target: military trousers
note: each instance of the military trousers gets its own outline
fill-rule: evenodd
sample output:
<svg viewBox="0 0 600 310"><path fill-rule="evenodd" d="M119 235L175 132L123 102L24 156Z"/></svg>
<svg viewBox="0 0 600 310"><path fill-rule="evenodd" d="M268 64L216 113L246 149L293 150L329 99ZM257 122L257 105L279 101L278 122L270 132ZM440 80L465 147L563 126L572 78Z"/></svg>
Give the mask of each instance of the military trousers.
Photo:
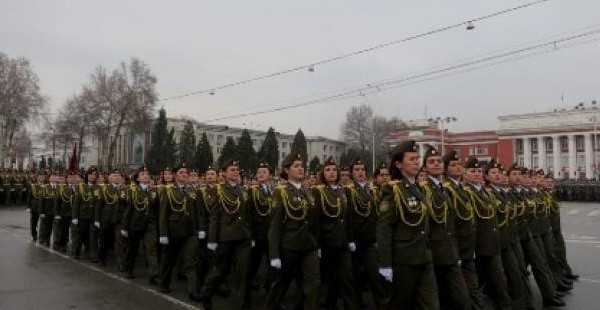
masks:
<svg viewBox="0 0 600 310"><path fill-rule="evenodd" d="M36 241L38 238L38 229L39 217L39 213L36 207L31 207L29 208L30 212L30 233L33 240Z"/></svg>
<svg viewBox="0 0 600 310"><path fill-rule="evenodd" d="M51 240L54 217L54 215L52 214L40 214L40 231L39 242L42 244L50 245L50 240Z"/></svg>
<svg viewBox="0 0 600 310"><path fill-rule="evenodd" d="M475 259L461 259L459 262L464 280L467 288L468 293L471 306L471 309L476 310L480 310L484 309L483 302L482 293L480 288L477 270Z"/></svg>
<svg viewBox="0 0 600 310"><path fill-rule="evenodd" d="M422 309L435 310L440 309L438 297L438 292L433 264L431 262L421 265L393 264L393 277L392 286L390 294L391 298L389 309Z"/></svg>
<svg viewBox="0 0 600 310"><path fill-rule="evenodd" d="M205 282L208 275L214 266L214 252L210 251L207 247L207 243L206 239L202 239L204 240L199 240L197 249L198 255L196 270L198 287L202 288Z"/></svg>
<svg viewBox="0 0 600 310"><path fill-rule="evenodd" d="M368 285L372 293L376 306L381 307L385 305L389 302L389 296L382 284L378 271L378 255L376 245L374 241L356 241L356 251L352 255L352 264L354 273L355 290L360 299L362 295L364 285Z"/></svg>
<svg viewBox="0 0 600 310"><path fill-rule="evenodd" d="M179 256L183 255L183 264L184 271L187 281L187 287L188 293L197 293L196 269L197 259L197 238L195 234L187 237L169 237L169 244L163 246L162 250L162 255L160 265L159 286L164 289L169 289L171 281L173 269Z"/></svg>
<svg viewBox="0 0 600 310"><path fill-rule="evenodd" d="M502 263L507 283L509 296L512 300L514 310L515 309L525 309L528 305L528 301L526 298L526 284L522 275L522 271L517 261L514 251L510 248L502 249L501 256Z"/></svg>
<svg viewBox="0 0 600 310"><path fill-rule="evenodd" d="M72 247L72 256L77 259L79 259L82 245L84 246L89 253L89 257L93 259L97 258L98 244L98 231L92 223L92 219L79 219L77 225L71 225L72 239L73 242Z"/></svg>
<svg viewBox="0 0 600 310"><path fill-rule="evenodd" d="M456 310L463 309L467 310L471 309L471 303L465 280L462 273L461 268L456 262L455 264L445 265L438 265L434 266L434 270L438 289L438 296L440 305L440 309Z"/></svg>
<svg viewBox="0 0 600 310"><path fill-rule="evenodd" d="M512 302L508 292L507 282L504 271L500 254L495 255L477 255L476 261L477 267L480 277L480 284L489 286L489 292L495 304L497 309L512 309Z"/></svg>
<svg viewBox="0 0 600 310"><path fill-rule="evenodd" d="M317 250L302 251L280 250L281 269L277 273L267 296L265 310L271 310L278 309L280 303L283 299L293 279L300 284L302 293L303 307L304 310L315 310L319 309L320 275L320 260L318 256Z"/></svg>
<svg viewBox="0 0 600 310"><path fill-rule="evenodd" d="M326 247L322 248L321 265L321 273L322 283L327 289L325 295L324 306L328 309L333 309L337 308L338 297L341 297L344 302L344 309L358 309L358 301L357 294L354 288L354 284L351 257L349 250L344 246L342 247Z"/></svg>
<svg viewBox="0 0 600 310"><path fill-rule="evenodd" d="M254 241L256 246L251 249L251 259L249 275L249 283L256 281L256 277L261 265L264 259L268 271L269 270L268 257L268 240L264 239L258 239ZM269 274L267 274L267 278L262 282L264 287L268 288Z"/></svg>
<svg viewBox="0 0 600 310"><path fill-rule="evenodd" d="M555 249L555 254L561 267L567 275L572 275L573 273L571 266L568 263L566 252L565 240L560 230L553 230L551 234L554 241Z"/></svg>
<svg viewBox="0 0 600 310"><path fill-rule="evenodd" d="M234 269L233 276L234 291L232 296L238 307L236 308L241 308L243 303L248 301L249 298L247 289L249 274L251 244L251 240L247 239L223 242L219 242L216 251L214 266L206 278L202 291L202 295L206 298L211 298L220 286L227 278L231 271L232 265Z"/></svg>
<svg viewBox="0 0 600 310"><path fill-rule="evenodd" d="M548 299L553 298L555 294L555 288L552 277L543 260L533 239L528 234L526 237L521 239L521 246L525 260L530 265L532 273L543 298Z"/></svg>
<svg viewBox="0 0 600 310"><path fill-rule="evenodd" d="M119 254L115 241L116 241L116 233L115 229L116 225L114 223L102 222L99 231L99 236L98 259L99 261L105 263L110 249L114 249L115 254L118 258Z"/></svg>
<svg viewBox="0 0 600 310"><path fill-rule="evenodd" d="M71 217L62 217L62 215L59 219L54 218L53 229L53 249L65 252L66 251L69 239L69 229L71 222Z"/></svg>
<svg viewBox="0 0 600 310"><path fill-rule="evenodd" d="M160 270L159 259L161 256L159 251L160 249L158 239L157 227L155 223L149 223L145 231L144 238L144 242L145 256L149 274L151 281L158 281Z"/></svg>
<svg viewBox="0 0 600 310"><path fill-rule="evenodd" d="M123 269L127 274L133 275L136 259L138 255L140 244L144 236L144 230L128 230L128 237L123 239L127 246L126 252L126 256L123 262Z"/></svg>

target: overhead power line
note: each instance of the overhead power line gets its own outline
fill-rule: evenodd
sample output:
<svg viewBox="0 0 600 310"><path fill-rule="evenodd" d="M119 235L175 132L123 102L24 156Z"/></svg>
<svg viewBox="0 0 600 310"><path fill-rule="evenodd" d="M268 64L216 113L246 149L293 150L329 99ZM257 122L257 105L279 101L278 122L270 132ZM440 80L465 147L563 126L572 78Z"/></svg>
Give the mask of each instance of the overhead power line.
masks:
<svg viewBox="0 0 600 310"><path fill-rule="evenodd" d="M531 2L492 13L475 18L466 20L442 27L418 34L413 35L396 40L375 45L370 47L344 54L320 60L307 64L287 69L245 79L200 90L193 91L177 95L161 98L157 101L169 101L197 95L204 94L209 94L214 95L215 91L234 87L291 73L299 71L307 70L312 72L316 66L323 65L382 49L386 48L406 42L422 38L450 30L467 26L471 30L474 22L482 21L488 19L537 5L551 0L537 0Z"/></svg>
<svg viewBox="0 0 600 310"><path fill-rule="evenodd" d="M442 67L438 67L434 69L420 73L402 77L398 77L375 83L367 84L367 86L341 92L315 99L300 102L284 106L243 113L233 114L225 116L208 119L203 121L208 123L213 122L277 112L329 102L342 100L377 92L381 92L422 82L451 75L462 73L494 65L502 64L525 58L535 57L544 54L585 44L597 42L600 38L594 36L600 35L600 29L594 29L588 31L562 37L516 49L482 57ZM585 40L579 42L576 40Z"/></svg>

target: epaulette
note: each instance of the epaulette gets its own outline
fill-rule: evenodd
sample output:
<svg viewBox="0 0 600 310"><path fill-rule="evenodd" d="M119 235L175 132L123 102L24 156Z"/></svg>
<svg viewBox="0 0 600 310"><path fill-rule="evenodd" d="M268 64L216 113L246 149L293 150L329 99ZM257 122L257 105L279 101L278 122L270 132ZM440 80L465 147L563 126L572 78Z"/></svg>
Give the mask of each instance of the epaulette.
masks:
<svg viewBox="0 0 600 310"><path fill-rule="evenodd" d="M282 190L287 188L287 186L285 185L278 185L274 188Z"/></svg>
<svg viewBox="0 0 600 310"><path fill-rule="evenodd" d="M320 190L324 189L325 187L326 186L322 184L318 184L320 185L313 186Z"/></svg>
<svg viewBox="0 0 600 310"><path fill-rule="evenodd" d="M259 185L251 185L250 188L253 189L259 189Z"/></svg>
<svg viewBox="0 0 600 310"><path fill-rule="evenodd" d="M344 185L344 187L349 188L354 188L355 186L355 184L353 183L349 183L351 184Z"/></svg>
<svg viewBox="0 0 600 310"><path fill-rule="evenodd" d="M389 181L388 181L387 185L394 186L392 185L396 185L400 183L400 181L396 180L391 180Z"/></svg>

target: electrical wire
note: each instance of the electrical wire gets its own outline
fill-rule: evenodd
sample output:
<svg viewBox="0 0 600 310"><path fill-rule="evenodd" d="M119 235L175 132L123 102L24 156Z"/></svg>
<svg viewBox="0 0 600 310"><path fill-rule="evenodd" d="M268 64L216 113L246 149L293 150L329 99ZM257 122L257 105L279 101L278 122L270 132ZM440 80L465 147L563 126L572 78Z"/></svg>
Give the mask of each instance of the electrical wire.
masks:
<svg viewBox="0 0 600 310"><path fill-rule="evenodd" d="M283 106L245 113L241 113L204 120L203 122L207 123L276 112L319 104L327 102L343 100L359 96L364 96L373 93L386 91L397 88L452 75L471 71L482 68L514 61L525 58L534 57L543 54L590 43L597 42L600 38L587 38L600 34L600 29L595 29L589 31L551 40L517 49L488 56L416 74L376 83L367 84L367 86L341 92L315 99ZM586 41L577 43L565 44L580 39L589 39ZM541 49L551 47L545 51Z"/></svg>
<svg viewBox="0 0 600 310"><path fill-rule="evenodd" d="M328 58L304 65L253 77L225 84L219 85L209 88L190 92L158 99L159 102L169 101L207 93L214 94L215 91L238 86L287 74L303 70L314 70L314 67L327 64L348 58L357 56L406 42L422 38L465 26L465 24L481 21L506 14L550 1L551 0L537 0L482 16L435 29L429 31L406 37L396 40L379 44L366 48L337 56Z"/></svg>

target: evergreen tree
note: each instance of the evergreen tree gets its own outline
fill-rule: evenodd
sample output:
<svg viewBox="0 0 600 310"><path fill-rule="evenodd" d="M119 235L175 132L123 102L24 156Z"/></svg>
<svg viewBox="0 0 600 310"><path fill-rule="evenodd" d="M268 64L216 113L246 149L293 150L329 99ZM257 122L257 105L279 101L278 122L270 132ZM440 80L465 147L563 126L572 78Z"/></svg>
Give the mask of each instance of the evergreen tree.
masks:
<svg viewBox="0 0 600 310"><path fill-rule="evenodd" d="M257 163L257 155L254 149L252 140L248 130L244 129L241 136L238 141L237 148L236 156L240 163L240 168L247 173L251 173L256 169Z"/></svg>
<svg viewBox="0 0 600 310"><path fill-rule="evenodd" d="M298 152L301 154L303 161L307 162L307 142L305 137L301 129L299 129L296 134L293 141L291 148L291 152Z"/></svg>
<svg viewBox="0 0 600 310"><path fill-rule="evenodd" d="M320 159L316 156L315 155L311 161L310 160L309 167L309 173L311 174L315 174L317 173L320 166Z"/></svg>
<svg viewBox="0 0 600 310"><path fill-rule="evenodd" d="M168 133L166 141L164 150L163 150L165 158L165 164L162 168L166 167L167 166L172 167L176 165L178 151L177 148L177 144L175 140L175 135L174 128L171 128L169 132Z"/></svg>
<svg viewBox="0 0 600 310"><path fill-rule="evenodd" d="M278 140L274 129L271 126L268 130L260 150L258 154L258 158L260 161L264 161L268 163L270 167L274 170L278 168L279 159L279 155Z"/></svg>
<svg viewBox="0 0 600 310"><path fill-rule="evenodd" d="M148 151L146 155L146 163L149 169L152 174L158 174L160 170L166 166L166 154L165 149L168 136L166 113L165 108L160 108L159 115L154 124L151 139L151 143Z"/></svg>
<svg viewBox="0 0 600 310"><path fill-rule="evenodd" d="M228 137L218 159L218 165L219 169L223 167L222 166L226 161L231 160L236 160L237 158L237 148L235 142L232 137Z"/></svg>
<svg viewBox="0 0 600 310"><path fill-rule="evenodd" d="M339 163L340 167L346 167L350 165L350 161L346 152L345 152L340 155Z"/></svg>
<svg viewBox="0 0 600 310"><path fill-rule="evenodd" d="M179 161L185 163L191 167L194 163L194 154L196 150L196 138L194 129L191 121L187 121L181 133L178 148L179 154Z"/></svg>
<svg viewBox="0 0 600 310"><path fill-rule="evenodd" d="M39 169L42 170L46 169L47 168L47 164L45 156L42 156L39 166Z"/></svg>
<svg viewBox="0 0 600 310"><path fill-rule="evenodd" d="M212 149L209 143L206 133L203 133L200 141L198 142L195 154L194 161L195 165L200 172L203 173L207 170L209 165L213 164L214 161L213 156Z"/></svg>

